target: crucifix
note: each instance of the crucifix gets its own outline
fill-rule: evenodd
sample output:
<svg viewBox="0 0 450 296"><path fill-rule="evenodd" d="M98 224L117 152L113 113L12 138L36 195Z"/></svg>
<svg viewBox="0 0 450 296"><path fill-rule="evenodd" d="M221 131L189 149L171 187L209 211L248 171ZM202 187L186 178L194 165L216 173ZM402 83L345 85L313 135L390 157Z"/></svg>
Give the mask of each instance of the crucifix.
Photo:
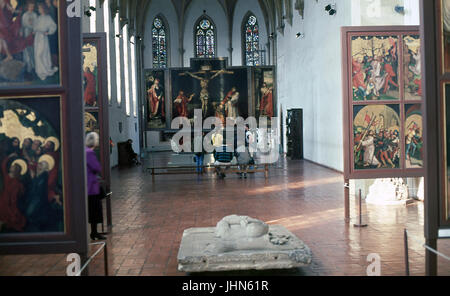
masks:
<svg viewBox="0 0 450 296"><path fill-rule="evenodd" d="M208 86L209 82L220 75L227 74L234 74L234 71L228 71L224 69L218 70L210 70L208 66L203 66L200 71L192 73L188 72L180 73L179 76L185 76L187 75L191 77L200 81L201 90L200 93L200 97L202 104L202 112L203 116L207 116L208 112L209 100L209 95Z"/></svg>

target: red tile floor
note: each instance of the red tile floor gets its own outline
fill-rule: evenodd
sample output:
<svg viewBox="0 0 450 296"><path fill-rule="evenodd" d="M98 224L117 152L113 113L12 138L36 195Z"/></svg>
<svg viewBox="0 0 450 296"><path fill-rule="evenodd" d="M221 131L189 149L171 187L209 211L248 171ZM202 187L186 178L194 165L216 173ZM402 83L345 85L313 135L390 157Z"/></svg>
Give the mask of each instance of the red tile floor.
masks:
<svg viewBox="0 0 450 296"><path fill-rule="evenodd" d="M108 235L109 261L109 275L157 276L164 275L186 275L177 271L177 255L183 230L192 227L212 227L224 216L232 214L248 215L271 224L282 224L305 242L313 251L313 260L310 266L294 270L232 273L227 274L278 275L366 275L367 257L371 252L381 255L381 275L404 275L403 229L408 228L410 235L420 241L410 240L410 265L411 275L424 275L424 250L419 242L423 242L423 202L416 202L407 206L381 206L363 205L364 221L369 226L361 229L352 226L357 220L356 201L352 197L351 208L352 221L349 225L344 222L344 202L343 175L305 161L283 161L271 168L269 180L260 172L246 179L240 179L235 175L228 175L225 180L218 180L212 175L201 176L193 175L168 175L156 176L156 182L152 184L151 175L142 171L143 166L127 169L114 169L112 173L113 195L112 203L113 225L112 233ZM54 255L0 256L0 275L66 275L66 254ZM89 275L104 275L102 254L91 262ZM439 275L450 275L450 263L439 258ZM450 255L450 240L439 240L438 249L446 255Z"/></svg>

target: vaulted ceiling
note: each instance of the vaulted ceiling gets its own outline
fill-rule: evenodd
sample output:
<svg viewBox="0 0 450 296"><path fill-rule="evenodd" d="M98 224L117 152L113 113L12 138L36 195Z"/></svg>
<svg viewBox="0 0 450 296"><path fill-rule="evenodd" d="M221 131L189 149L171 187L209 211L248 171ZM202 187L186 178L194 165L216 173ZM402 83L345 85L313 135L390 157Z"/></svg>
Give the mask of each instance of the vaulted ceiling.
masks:
<svg viewBox="0 0 450 296"><path fill-rule="evenodd" d="M295 2L296 7L298 2L304 2L301 0L258 0L261 9L265 18L265 22L268 32L275 33L277 31L282 33L286 21L292 25L293 5L293 1ZM149 5L153 1L168 1L166 0L110 0L112 11L120 7L120 16L128 20L131 33L132 32L142 36L145 26L145 19ZM193 0L170 0L175 8L181 27L183 24L186 11ZM214 0L219 2L225 13L228 19L230 26L233 22L234 11L238 0Z"/></svg>

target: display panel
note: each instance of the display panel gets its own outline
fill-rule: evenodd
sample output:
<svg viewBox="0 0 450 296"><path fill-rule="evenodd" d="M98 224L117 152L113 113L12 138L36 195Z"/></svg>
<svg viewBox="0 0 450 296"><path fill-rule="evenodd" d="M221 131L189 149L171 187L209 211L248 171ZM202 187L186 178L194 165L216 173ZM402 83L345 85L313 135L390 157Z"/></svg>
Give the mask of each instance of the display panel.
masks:
<svg viewBox="0 0 450 296"><path fill-rule="evenodd" d="M344 174L347 179L359 179L401 177L418 177L424 175L422 124L422 81L420 52L421 48L418 27L410 26L392 26L388 27L342 27L343 50L344 116Z"/></svg>
<svg viewBox="0 0 450 296"><path fill-rule="evenodd" d="M0 190L0 235L6 233L45 233L64 232L65 228L64 214L65 196L63 188L62 146L60 104L59 98L18 98L16 99L0 99L0 152L1 172L2 176Z"/></svg>
<svg viewBox="0 0 450 296"><path fill-rule="evenodd" d="M450 0L442 0L440 9L441 13L441 18L442 20L440 25L442 34L442 47L441 45L442 54L441 61L442 59L443 71L445 73L450 73Z"/></svg>
<svg viewBox="0 0 450 296"><path fill-rule="evenodd" d="M445 131L444 135L444 139L443 143L445 148L444 147L445 162L444 166L445 186L445 196L443 200L443 204L442 204L444 215L444 220L450 220L450 189L449 191L450 185L450 151L450 83L446 83L444 86L444 97L443 95L444 103L444 119L445 124L442 129Z"/></svg>
<svg viewBox="0 0 450 296"><path fill-rule="evenodd" d="M30 1L2 0L0 8L0 88L14 88L52 86L60 85L61 81L60 68L60 20L59 1Z"/></svg>

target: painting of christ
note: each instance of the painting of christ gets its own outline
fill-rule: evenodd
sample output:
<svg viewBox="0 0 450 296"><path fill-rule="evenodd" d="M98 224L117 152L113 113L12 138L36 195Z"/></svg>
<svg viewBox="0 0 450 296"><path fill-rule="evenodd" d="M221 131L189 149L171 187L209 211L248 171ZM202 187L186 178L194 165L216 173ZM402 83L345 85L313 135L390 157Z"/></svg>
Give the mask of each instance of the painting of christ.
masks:
<svg viewBox="0 0 450 296"><path fill-rule="evenodd" d="M60 85L59 49L58 26L59 22L58 13L59 1L55 0L48 0L42 1L30 0L25 2L16 0L0 0L0 88L14 88L30 86L55 85Z"/></svg>
<svg viewBox="0 0 450 296"><path fill-rule="evenodd" d="M175 118L180 116L188 118L193 123L195 109L201 110L203 120L209 117L219 117L224 124L227 118L234 120L239 117L248 118L248 72L247 68L227 68L224 60L216 59L192 59L190 68L175 69L171 70L172 91L172 117Z"/></svg>
<svg viewBox="0 0 450 296"><path fill-rule="evenodd" d="M353 101L379 100L398 100L400 96L399 84L398 37L396 36L355 36L351 37L351 53L352 77Z"/></svg>
<svg viewBox="0 0 450 296"><path fill-rule="evenodd" d="M42 98L4 99L0 100L0 164L1 168L0 187L0 235L4 233L64 232L64 195L62 181L62 157L60 113L60 98Z"/></svg>
<svg viewBox="0 0 450 296"><path fill-rule="evenodd" d="M354 120L353 118L353 142L354 164L354 169L368 169L399 168L401 163L400 124L400 120L399 105L357 105L353 107Z"/></svg>

